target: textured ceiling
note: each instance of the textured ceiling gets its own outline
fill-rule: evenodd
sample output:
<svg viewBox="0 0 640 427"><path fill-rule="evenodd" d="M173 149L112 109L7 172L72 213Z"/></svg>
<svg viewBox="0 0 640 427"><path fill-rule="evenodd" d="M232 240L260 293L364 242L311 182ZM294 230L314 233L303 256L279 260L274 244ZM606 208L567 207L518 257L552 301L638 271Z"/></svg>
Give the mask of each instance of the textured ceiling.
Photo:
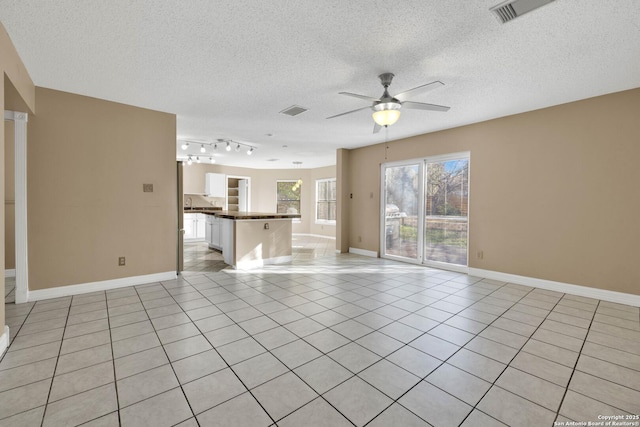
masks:
<svg viewBox="0 0 640 427"><path fill-rule="evenodd" d="M231 2L212 1L92 0L20 1L0 0L0 17L36 85L177 114L178 139L207 142L228 138L257 148L253 156L233 151L216 155L219 164L265 168L291 168L293 161L301 161L304 168L334 164L336 148L352 148L439 130L618 91L640 87L640 0L559 0L503 25L488 10L500 0L411 0L394 2L373 0L238 0ZM449 113L404 110L398 123L375 135L369 110L329 120L325 117L366 106L367 102L337 94L342 90L378 97L383 93L377 75L389 71L396 75L389 92L393 94L439 79L446 85L411 100L451 106ZM278 113L293 104L309 110L293 118ZM200 146L192 145L194 155Z"/></svg>

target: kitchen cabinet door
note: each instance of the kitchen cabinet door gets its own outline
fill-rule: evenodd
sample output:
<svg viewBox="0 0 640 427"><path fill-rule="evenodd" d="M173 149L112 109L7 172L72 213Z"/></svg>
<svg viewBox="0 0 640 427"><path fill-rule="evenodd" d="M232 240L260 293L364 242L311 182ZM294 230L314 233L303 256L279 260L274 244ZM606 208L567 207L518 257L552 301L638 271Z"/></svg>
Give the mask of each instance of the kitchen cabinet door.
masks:
<svg viewBox="0 0 640 427"><path fill-rule="evenodd" d="M205 174L205 192L207 196L212 197L219 197L223 198L226 197L226 174L210 173Z"/></svg>
<svg viewBox="0 0 640 427"><path fill-rule="evenodd" d="M205 240L205 233L206 215L204 214L197 214L196 217L196 239L201 240Z"/></svg>
<svg viewBox="0 0 640 427"><path fill-rule="evenodd" d="M184 240L187 241L192 240L196 238L196 221L195 214L184 214L183 226L185 231L184 236Z"/></svg>

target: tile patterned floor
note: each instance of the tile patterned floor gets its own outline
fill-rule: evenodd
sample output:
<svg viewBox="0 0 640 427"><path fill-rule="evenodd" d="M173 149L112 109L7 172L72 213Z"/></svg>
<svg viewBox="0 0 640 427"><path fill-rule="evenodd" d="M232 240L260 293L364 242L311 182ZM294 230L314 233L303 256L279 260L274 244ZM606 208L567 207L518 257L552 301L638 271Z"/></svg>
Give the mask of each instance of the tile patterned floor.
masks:
<svg viewBox="0 0 640 427"><path fill-rule="evenodd" d="M16 336L0 364L0 426L282 426L531 426L552 426L555 421L597 421L598 415L640 414L640 308L633 307L378 259L334 254L250 272L227 271L192 273L176 280L20 305L7 305L7 320Z"/></svg>
<svg viewBox="0 0 640 427"><path fill-rule="evenodd" d="M203 242L184 243L184 269L187 275L196 272L214 272L221 271L229 266L224 263L222 254L220 251L209 249L207 243ZM316 236L294 234L292 237L292 255L293 261L304 261L326 256L335 255L335 239Z"/></svg>
<svg viewBox="0 0 640 427"><path fill-rule="evenodd" d="M6 277L5 280L5 303L14 303L15 301L15 277Z"/></svg>

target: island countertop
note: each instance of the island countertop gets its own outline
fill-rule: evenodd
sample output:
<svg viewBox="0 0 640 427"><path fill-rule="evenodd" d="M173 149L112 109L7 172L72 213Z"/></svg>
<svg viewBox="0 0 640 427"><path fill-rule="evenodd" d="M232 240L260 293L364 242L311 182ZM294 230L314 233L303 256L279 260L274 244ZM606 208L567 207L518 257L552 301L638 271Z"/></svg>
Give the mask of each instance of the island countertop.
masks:
<svg viewBox="0 0 640 427"><path fill-rule="evenodd" d="M213 215L220 218L224 218L236 220L266 219L290 219L301 218L300 214L267 213L261 212L250 212L228 211L205 211L204 213L208 215Z"/></svg>

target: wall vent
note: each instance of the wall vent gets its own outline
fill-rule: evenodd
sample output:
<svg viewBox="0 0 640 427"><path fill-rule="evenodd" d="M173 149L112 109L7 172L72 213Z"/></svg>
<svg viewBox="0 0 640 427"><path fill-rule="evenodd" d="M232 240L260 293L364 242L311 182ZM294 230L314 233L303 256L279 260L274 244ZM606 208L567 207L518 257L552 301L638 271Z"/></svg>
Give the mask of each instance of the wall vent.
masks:
<svg viewBox="0 0 640 427"><path fill-rule="evenodd" d="M291 116L295 116L305 112L309 110L305 108L300 106L294 105L292 106L287 108L279 112L283 114Z"/></svg>
<svg viewBox="0 0 640 427"><path fill-rule="evenodd" d="M489 9L497 18L503 24L531 11L547 4L555 0L509 0Z"/></svg>

